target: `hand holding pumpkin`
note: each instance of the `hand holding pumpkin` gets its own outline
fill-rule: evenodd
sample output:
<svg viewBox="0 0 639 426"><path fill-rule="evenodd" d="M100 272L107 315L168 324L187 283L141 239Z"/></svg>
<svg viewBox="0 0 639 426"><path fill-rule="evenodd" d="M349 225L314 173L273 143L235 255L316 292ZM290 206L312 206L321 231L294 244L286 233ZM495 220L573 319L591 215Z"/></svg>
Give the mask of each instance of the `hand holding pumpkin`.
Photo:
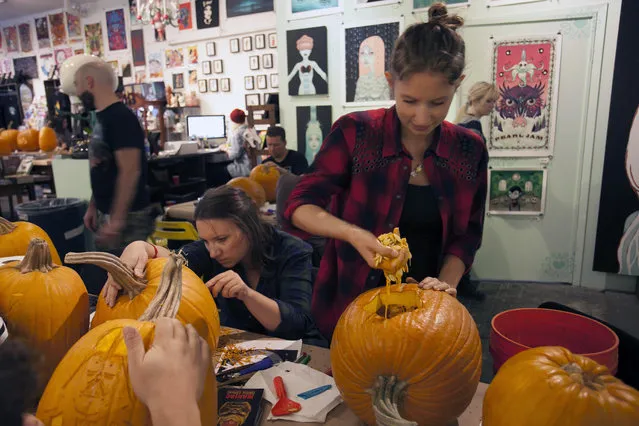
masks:
<svg viewBox="0 0 639 426"><path fill-rule="evenodd" d="M453 287L448 284L437 279L432 277L428 277L418 283L414 278L410 277L406 278L406 283L418 284L419 287L423 289L430 289L438 291L442 291L454 297L457 295L457 290Z"/></svg>
<svg viewBox="0 0 639 426"><path fill-rule="evenodd" d="M136 277L143 279L145 278L145 270L149 257L147 250L148 243L142 241L135 241L127 246L120 257L121 262L132 271ZM109 307L113 307L117 299L119 292L122 288L109 273L108 278L103 288L102 293L106 303Z"/></svg>
<svg viewBox="0 0 639 426"><path fill-rule="evenodd" d="M247 296L251 290L251 289L242 279L237 273L231 270L229 270L217 275L205 284L210 290L214 298L220 295L225 298L236 298L243 301Z"/></svg>
<svg viewBox="0 0 639 426"><path fill-rule="evenodd" d="M138 331L132 327L124 327L123 331L128 357L128 368L131 384L136 395L147 407L158 407L179 398L187 404L196 403L201 397L204 387L204 383L211 357L208 345L191 324L184 327L178 320L169 318L160 318L156 320L155 337L151 348L145 352L143 341Z"/></svg>

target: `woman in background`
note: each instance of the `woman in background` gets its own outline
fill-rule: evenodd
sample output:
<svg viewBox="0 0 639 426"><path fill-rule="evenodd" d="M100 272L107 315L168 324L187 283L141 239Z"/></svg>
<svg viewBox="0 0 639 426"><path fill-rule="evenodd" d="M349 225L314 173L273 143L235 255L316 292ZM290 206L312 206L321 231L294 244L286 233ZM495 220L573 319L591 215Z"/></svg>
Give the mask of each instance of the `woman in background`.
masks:
<svg viewBox="0 0 639 426"><path fill-rule="evenodd" d="M461 126L469 129L480 135L485 143L486 139L482 127L480 119L484 116L489 115L492 111L499 96L499 93L495 85L487 82L478 82L473 84L468 93L468 100L461 108L456 118L456 123Z"/></svg>

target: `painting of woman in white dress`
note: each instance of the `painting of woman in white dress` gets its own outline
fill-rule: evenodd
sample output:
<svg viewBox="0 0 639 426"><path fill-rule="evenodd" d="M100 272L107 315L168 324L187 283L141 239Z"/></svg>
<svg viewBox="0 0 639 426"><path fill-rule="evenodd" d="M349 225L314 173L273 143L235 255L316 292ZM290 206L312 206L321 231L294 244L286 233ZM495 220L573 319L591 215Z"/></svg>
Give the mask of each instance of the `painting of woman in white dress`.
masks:
<svg viewBox="0 0 639 426"><path fill-rule="evenodd" d="M617 255L620 269L619 274L639 276L639 210L630 214L626 219L624 226L624 233L618 246ZM639 199L639 107L635 114L632 126L629 135L625 163L628 182Z"/></svg>
<svg viewBox="0 0 639 426"><path fill-rule="evenodd" d="M345 72L345 102L363 104L383 104L391 101L390 89L384 74L389 64L391 50L400 31L400 21L391 22L365 26L345 28L344 39L345 44L344 48L345 56L344 60Z"/></svg>
<svg viewBox="0 0 639 426"><path fill-rule="evenodd" d="M324 94L328 94L328 77L326 72L327 66L326 27L317 27L298 30L287 31L288 73L288 79L289 93L291 96Z"/></svg>
<svg viewBox="0 0 639 426"><path fill-rule="evenodd" d="M298 151L304 154L309 164L313 162L315 156L319 150L324 139L329 133L332 123L332 106L307 106L305 107L297 107L297 129Z"/></svg>

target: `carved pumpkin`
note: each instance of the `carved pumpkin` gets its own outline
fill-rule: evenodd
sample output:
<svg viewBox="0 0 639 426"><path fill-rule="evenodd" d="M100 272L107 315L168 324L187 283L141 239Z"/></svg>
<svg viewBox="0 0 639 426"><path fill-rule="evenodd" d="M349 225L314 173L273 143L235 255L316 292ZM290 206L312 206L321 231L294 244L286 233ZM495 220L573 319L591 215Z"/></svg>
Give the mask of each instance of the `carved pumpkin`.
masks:
<svg viewBox="0 0 639 426"><path fill-rule="evenodd" d="M257 204L258 208L263 206L266 201L266 195L263 187L258 183L254 180L246 177L237 177L230 180L227 185L237 188L243 191Z"/></svg>
<svg viewBox="0 0 639 426"><path fill-rule="evenodd" d="M36 351L43 356L43 362L41 367L42 377L47 380L70 347L88 330L89 301L87 290L80 276L72 269L52 264L49 246L44 240L35 238L31 242L24 258L21 262L12 262L0 268L0 314L8 324L12 334L25 338Z"/></svg>
<svg viewBox="0 0 639 426"><path fill-rule="evenodd" d="M59 255L53 243L46 232L38 226L29 222L12 222L0 217L0 257L21 256L26 254L31 238L40 238L47 242L53 262L58 265L62 265Z"/></svg>
<svg viewBox="0 0 639 426"><path fill-rule="evenodd" d="M49 127L44 127L40 130L38 139L39 141L39 147L42 151L46 152L50 152L54 150L57 146L57 137L54 130Z"/></svg>
<svg viewBox="0 0 639 426"><path fill-rule="evenodd" d="M28 129L21 132L20 133L17 138L17 145L19 150L24 151L39 151L39 132L34 129Z"/></svg>
<svg viewBox="0 0 639 426"><path fill-rule="evenodd" d="M20 131L13 129L8 129L10 130L5 130L0 133L0 151L2 155L6 155L10 154L17 149L17 138Z"/></svg>
<svg viewBox="0 0 639 426"><path fill-rule="evenodd" d="M333 377L345 401L358 417L368 424L389 425L444 425L460 416L471 402L479 382L482 358L481 342L476 324L464 306L453 297L444 292L419 289L415 284L391 285L389 294L384 286L362 294L350 304L340 318L334 332L330 349Z"/></svg>
<svg viewBox="0 0 639 426"><path fill-rule="evenodd" d="M250 174L250 178L260 184L264 189L267 201L271 202L275 202L276 198L276 186L280 176L280 171L275 167L261 164L253 168Z"/></svg>
<svg viewBox="0 0 639 426"><path fill-rule="evenodd" d="M519 353L508 360L500 369L487 390L483 404L483 426L600 426L604 425L625 426L639 425L639 392L611 375L607 368L588 358L574 354L562 347L537 347Z"/></svg>
<svg viewBox="0 0 639 426"><path fill-rule="evenodd" d="M155 326L152 320L162 317L174 318L180 306L181 274L188 269L182 267L183 259L173 255L165 264L162 282L153 301L139 320L131 319L118 319L106 322L91 330L76 343L64 358L52 376L38 405L37 416L47 426L86 424L97 425L151 425L150 416L147 408L137 399L129 384L127 350L124 340L122 329L127 326L136 328L142 337L146 350L153 343ZM199 402L202 425L217 425L217 393L215 379L211 370L206 377L203 394ZM210 351L215 352L216 347L212 346Z"/></svg>
<svg viewBox="0 0 639 426"><path fill-rule="evenodd" d="M138 279L117 257L107 253L93 252L85 253L68 253L65 257L65 262L71 264L93 264L104 269L114 277L115 281L121 285L127 294L121 294L112 308L108 306L102 293L99 296L94 317L90 326L96 327L107 321L115 319L135 319L140 317L145 311L153 299L157 292L163 276L163 269L168 262L168 258L150 259L146 266L145 280ZM181 300L176 318L186 324L191 323L212 348L216 347L220 334L220 323L218 311L215 302L208 289L197 275L184 265L181 275Z"/></svg>

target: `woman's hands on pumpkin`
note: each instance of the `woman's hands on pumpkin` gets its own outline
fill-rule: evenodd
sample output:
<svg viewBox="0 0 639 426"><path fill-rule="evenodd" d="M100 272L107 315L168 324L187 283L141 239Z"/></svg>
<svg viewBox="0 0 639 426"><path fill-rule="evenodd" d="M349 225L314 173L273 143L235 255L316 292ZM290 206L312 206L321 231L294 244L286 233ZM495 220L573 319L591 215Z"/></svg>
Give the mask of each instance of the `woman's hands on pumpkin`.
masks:
<svg viewBox="0 0 639 426"><path fill-rule="evenodd" d="M430 289L438 291L443 291L452 296L456 297L457 293L457 289L444 282L432 277L428 277L418 283L413 277L409 277L406 279L406 283L418 284L419 288L426 289Z"/></svg>
<svg viewBox="0 0 639 426"><path fill-rule="evenodd" d="M191 323L184 327L177 319L159 318L156 322L154 341L149 350L145 351L143 340L136 328L128 327L123 328L124 339L127 349L129 378L136 396L149 408L153 421L157 416L172 415L181 415L183 419L198 409L197 404L203 392L206 375L211 364L211 355L209 346L199 335Z"/></svg>
<svg viewBox="0 0 639 426"><path fill-rule="evenodd" d="M231 270L226 271L217 275L207 282L206 285L209 289L214 297L220 295L225 298L235 298L244 301L252 290L237 273Z"/></svg>
<svg viewBox="0 0 639 426"><path fill-rule="evenodd" d="M385 246L379 241L377 237L370 232L358 227L353 227L353 229L349 230L347 240L360 254L371 268L378 268L380 267L375 265L375 255L379 254L385 257L395 259L399 257L400 253L396 250Z"/></svg>
<svg viewBox="0 0 639 426"><path fill-rule="evenodd" d="M146 265L149 259L147 248L149 245L144 241L135 241L127 246L120 257L121 262L131 270L137 278L144 278ZM119 292L122 288L113 278L110 274L103 288L102 293L106 303L109 307L113 307L116 301Z"/></svg>

